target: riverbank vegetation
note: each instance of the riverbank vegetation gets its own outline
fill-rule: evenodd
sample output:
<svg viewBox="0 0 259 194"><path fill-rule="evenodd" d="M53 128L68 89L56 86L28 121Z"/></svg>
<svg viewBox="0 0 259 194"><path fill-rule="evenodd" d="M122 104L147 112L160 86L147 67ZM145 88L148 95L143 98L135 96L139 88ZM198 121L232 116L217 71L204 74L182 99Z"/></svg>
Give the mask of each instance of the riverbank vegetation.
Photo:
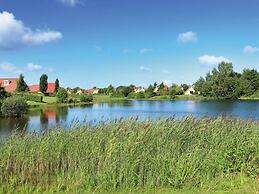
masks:
<svg viewBox="0 0 259 194"><path fill-rule="evenodd" d="M254 69L244 69L242 73L234 72L232 63L222 63L218 65L218 68L214 68L212 71L207 74L205 78L201 77L195 84L195 90L200 92L200 94L206 97L210 97L218 99L237 99L241 97L248 99L249 98L259 98L259 72Z"/></svg>
<svg viewBox="0 0 259 194"><path fill-rule="evenodd" d="M0 190L4 193L14 193L19 191L34 192L58 192L77 193L88 192L105 193L119 192L123 193L160 190L181 192L188 190L209 193L217 191L235 193L242 191L241 193L254 193L258 191L259 161L259 126L258 122L221 118L210 119L206 118L198 120L190 118L180 120L172 119L165 119L153 121L139 121L135 119L123 120L98 125L94 127L84 126L65 131L61 129L39 135L33 134L21 135L17 134L1 142L0 149Z"/></svg>

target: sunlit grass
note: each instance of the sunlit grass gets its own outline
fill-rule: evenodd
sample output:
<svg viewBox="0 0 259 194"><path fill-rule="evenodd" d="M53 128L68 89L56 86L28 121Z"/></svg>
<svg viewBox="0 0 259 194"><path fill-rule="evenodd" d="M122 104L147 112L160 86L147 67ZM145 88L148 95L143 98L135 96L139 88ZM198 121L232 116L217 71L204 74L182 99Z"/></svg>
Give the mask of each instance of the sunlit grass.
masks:
<svg viewBox="0 0 259 194"><path fill-rule="evenodd" d="M219 118L215 119L205 119L198 120L190 118L180 120L172 119L165 119L153 121L139 121L135 119L125 120L98 125L94 127L79 127L69 131L59 130L40 135L15 135L0 144L0 192L13 192L21 190L29 192L44 192L53 191L73 193L77 192L122 193L141 193L145 191L152 193L166 192L171 193L188 193L188 191L197 191L197 193L210 193L218 191L233 193L244 193L248 190L251 194L258 191L259 161L259 126L258 122Z"/></svg>

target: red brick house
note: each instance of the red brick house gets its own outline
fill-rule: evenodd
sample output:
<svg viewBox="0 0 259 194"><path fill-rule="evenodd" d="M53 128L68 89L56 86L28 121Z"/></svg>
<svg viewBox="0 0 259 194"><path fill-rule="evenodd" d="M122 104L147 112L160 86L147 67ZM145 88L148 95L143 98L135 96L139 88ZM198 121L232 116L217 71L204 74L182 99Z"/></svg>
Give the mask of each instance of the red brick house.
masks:
<svg viewBox="0 0 259 194"><path fill-rule="evenodd" d="M6 90L4 91L10 92L14 92L16 90L17 86L17 84L18 78L1 78L0 81L0 86L4 88Z"/></svg>
<svg viewBox="0 0 259 194"><path fill-rule="evenodd" d="M55 92L55 83L48 83L48 85L47 89L46 94L54 94ZM29 92L38 93L40 93L40 90L39 85L32 85L30 86L29 87Z"/></svg>

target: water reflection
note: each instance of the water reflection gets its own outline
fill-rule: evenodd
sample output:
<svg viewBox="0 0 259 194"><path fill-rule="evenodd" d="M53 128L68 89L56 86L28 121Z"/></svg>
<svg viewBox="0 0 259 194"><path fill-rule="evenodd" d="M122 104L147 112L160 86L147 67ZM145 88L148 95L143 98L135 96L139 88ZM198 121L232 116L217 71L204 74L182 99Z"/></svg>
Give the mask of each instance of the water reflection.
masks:
<svg viewBox="0 0 259 194"><path fill-rule="evenodd" d="M8 137L15 130L30 132L43 132L60 127L64 128L68 128L75 123L81 124L86 123L94 124L98 122L106 122L106 120L130 117L138 117L141 119L151 118L152 119L162 117L174 117L179 118L191 115L198 118L206 116L218 116L220 115L231 116L243 119L254 119L259 120L259 101L120 101L122 102L110 103L101 103L76 107L72 106L68 107L50 107L48 108L31 110L28 115L22 118L0 118L0 137Z"/></svg>

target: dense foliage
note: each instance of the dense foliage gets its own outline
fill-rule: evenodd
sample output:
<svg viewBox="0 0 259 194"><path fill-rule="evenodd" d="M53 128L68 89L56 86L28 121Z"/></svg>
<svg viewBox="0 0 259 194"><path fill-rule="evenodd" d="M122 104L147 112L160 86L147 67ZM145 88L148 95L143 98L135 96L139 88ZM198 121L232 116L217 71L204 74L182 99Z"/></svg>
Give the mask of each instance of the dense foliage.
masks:
<svg viewBox="0 0 259 194"><path fill-rule="evenodd" d="M39 102L43 102L43 96L34 94L26 93L13 93L12 96L17 97L21 97L27 101Z"/></svg>
<svg viewBox="0 0 259 194"><path fill-rule="evenodd" d="M84 94L80 95L80 102L93 102L93 95L89 94Z"/></svg>
<svg viewBox="0 0 259 194"><path fill-rule="evenodd" d="M203 96L216 98L221 99L236 99L242 96L250 96L256 93L259 88L259 72L253 69L251 70L245 69L242 74L238 73L233 70L233 65L230 63L224 63L218 64L218 68L214 68L211 73L208 73L205 78L201 78L196 82L195 86L195 90L200 92Z"/></svg>
<svg viewBox="0 0 259 194"><path fill-rule="evenodd" d="M21 74L19 77L19 79L17 81L17 86L16 91L19 92L24 92L28 90L28 86L25 81L24 78L25 77Z"/></svg>
<svg viewBox="0 0 259 194"><path fill-rule="evenodd" d="M59 79L56 79L55 82L55 94L57 92L60 87Z"/></svg>
<svg viewBox="0 0 259 194"><path fill-rule="evenodd" d="M6 99L2 102L1 111L4 116L11 117L21 117L22 115L28 111L28 105L24 99L25 98L17 97L10 97Z"/></svg>
<svg viewBox="0 0 259 194"><path fill-rule="evenodd" d="M47 191L52 188L55 192L75 193L84 191L105 193L115 191L154 188L169 188L173 189L186 188L202 188L211 191L221 183L222 188L229 192L234 188L242 185L247 177L250 181L257 180L259 173L259 124L255 122L250 122L220 118L195 120L191 117L181 120L170 119L153 121L142 121L130 120L114 122L106 125L102 124L92 127L87 126L77 130L58 130L38 136L37 135L15 136L1 143L0 150L0 187L14 189L31 187L40 192ZM239 180L236 184L225 182L234 179Z"/></svg>
<svg viewBox="0 0 259 194"><path fill-rule="evenodd" d="M39 85L40 89L40 93L41 91L44 95L46 91L47 91L48 87L48 76L46 74L42 74L44 75L41 75Z"/></svg>
<svg viewBox="0 0 259 194"><path fill-rule="evenodd" d="M63 103L67 102L68 96L68 94L66 90L67 89L61 88L60 87L56 95L57 99L58 102Z"/></svg>

